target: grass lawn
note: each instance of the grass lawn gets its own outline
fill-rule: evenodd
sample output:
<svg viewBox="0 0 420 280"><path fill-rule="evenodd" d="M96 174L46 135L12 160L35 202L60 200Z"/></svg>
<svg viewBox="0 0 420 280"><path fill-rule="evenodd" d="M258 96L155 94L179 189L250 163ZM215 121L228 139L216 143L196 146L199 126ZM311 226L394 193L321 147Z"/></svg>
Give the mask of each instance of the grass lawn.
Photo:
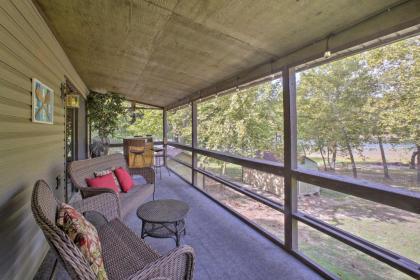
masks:
<svg viewBox="0 0 420 280"><path fill-rule="evenodd" d="M298 200L299 210L335 226L415 261L420 262L420 246L416 246L420 241L420 215L415 214L362 199L350 196L322 188L320 196L302 197ZM307 255L329 270L334 272L344 279L411 279L396 270L334 239L307 227L299 228L300 249Z"/></svg>

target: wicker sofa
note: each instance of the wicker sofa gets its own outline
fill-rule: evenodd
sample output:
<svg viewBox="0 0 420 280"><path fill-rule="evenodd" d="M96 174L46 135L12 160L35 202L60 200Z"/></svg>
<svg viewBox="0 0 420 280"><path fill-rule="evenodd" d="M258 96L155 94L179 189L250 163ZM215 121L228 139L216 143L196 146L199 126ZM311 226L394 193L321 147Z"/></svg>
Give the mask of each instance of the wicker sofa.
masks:
<svg viewBox="0 0 420 280"><path fill-rule="evenodd" d="M117 194L108 192L81 200L72 205L82 214L99 213L105 222L96 226L101 244L105 269L109 280L120 279L145 279L165 280L193 279L194 261L194 250L189 246L183 246L175 248L164 256L161 256L120 221L120 212ZM94 280L96 278L88 262L78 248L57 225L55 221L58 203L49 187L45 181L39 179L33 189L31 208L36 221L42 230L50 246L72 279Z"/></svg>
<svg viewBox="0 0 420 280"><path fill-rule="evenodd" d="M138 179L134 179L136 185L127 193L119 193L118 197L119 197L121 209L121 216L124 218L130 213L134 212L143 202L153 195L154 199L155 185L155 174L153 169L149 167L130 169L127 166L126 160L122 154L114 154L90 159L71 162L68 169L71 180L75 187L81 191L82 199L104 193L114 193L113 190L106 188L91 188L87 186L85 178L95 177L93 172L118 167L124 167L129 171L131 175L141 175L146 180L147 184L140 183Z"/></svg>

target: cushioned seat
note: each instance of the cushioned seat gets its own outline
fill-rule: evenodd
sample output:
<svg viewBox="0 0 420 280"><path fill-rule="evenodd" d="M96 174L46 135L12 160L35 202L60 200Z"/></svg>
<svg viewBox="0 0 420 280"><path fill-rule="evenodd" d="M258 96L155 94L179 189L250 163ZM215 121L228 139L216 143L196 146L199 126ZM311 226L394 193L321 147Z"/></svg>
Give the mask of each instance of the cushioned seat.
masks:
<svg viewBox="0 0 420 280"><path fill-rule="evenodd" d="M154 185L150 184L146 184L144 185L140 184L136 184L129 192L125 193L123 192L119 193L120 202L121 206L121 215L124 219L129 213L132 213L136 211L136 209L150 197L152 196L154 189Z"/></svg>
<svg viewBox="0 0 420 280"><path fill-rule="evenodd" d="M153 262L159 258L159 254L157 253L144 242L140 242L140 239L127 227L118 219L115 219L100 227L98 231L102 246L102 251L105 267L108 275L110 279L124 279L142 269L149 263Z"/></svg>
<svg viewBox="0 0 420 280"><path fill-rule="evenodd" d="M123 154L114 154L96 158L76 161L71 162L69 166L69 172L72 182L76 188L80 190L83 198L85 198L103 193L115 192L112 190L105 188L92 188L87 186L86 178L93 178L95 172L110 169L121 167L125 168L133 176L135 185L128 193L119 192L121 215L123 219L130 213L135 212L137 208L154 194L155 184L155 174L153 169L149 167L137 168L128 168L126 161Z"/></svg>
<svg viewBox="0 0 420 280"><path fill-rule="evenodd" d="M194 260L194 250L189 246L176 247L165 255L161 256L126 226L120 219L120 202L115 192L109 192L93 196L73 203L73 207L80 213L84 214L96 227L101 245L101 250L107 276L109 280L119 280L123 279L130 280L193 280ZM33 189L31 206L34 217L54 252L73 280L96 280L96 275L82 252L63 230L56 225L56 217L59 203L55 198L51 190L45 181L39 179Z"/></svg>

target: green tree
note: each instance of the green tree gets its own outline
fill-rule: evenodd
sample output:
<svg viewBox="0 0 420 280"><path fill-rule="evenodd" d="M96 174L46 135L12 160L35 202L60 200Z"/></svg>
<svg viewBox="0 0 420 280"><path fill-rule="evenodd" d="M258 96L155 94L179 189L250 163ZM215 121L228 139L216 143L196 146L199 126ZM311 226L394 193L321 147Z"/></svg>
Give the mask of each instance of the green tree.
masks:
<svg viewBox="0 0 420 280"><path fill-rule="evenodd" d="M383 104L381 108L380 120L381 126L385 126L389 131L390 137L393 137L398 143L409 144L414 144L415 148L412 153L410 164L411 168L417 168L417 179L420 183L420 91L419 87L420 81L420 40L418 36L410 39L404 40L377 50L371 52L369 62L375 68L383 90Z"/></svg>
<svg viewBox="0 0 420 280"><path fill-rule="evenodd" d="M199 104L198 109L199 135L199 145L212 150L219 150L248 157L261 157L264 151L273 152L280 161L283 156L283 142L278 140L283 131L283 126L282 113L283 115L281 80L275 80L263 84L208 100Z"/></svg>
<svg viewBox="0 0 420 280"><path fill-rule="evenodd" d="M191 106L187 105L172 111L168 112L168 138L176 142L183 144L191 145L192 129Z"/></svg>
<svg viewBox="0 0 420 280"><path fill-rule="evenodd" d="M324 165L325 170L335 165L335 158L338 149L347 154L352 166L353 177L357 177L357 169L353 151L362 152L364 136L368 134L363 112L364 106L368 100L369 92L374 91L375 83L369 74L369 69L360 54L330 63L305 71L299 76L298 107L303 114L298 115L299 120L298 124L299 134L305 142L310 144L313 149L320 152Z"/></svg>
<svg viewBox="0 0 420 280"><path fill-rule="evenodd" d="M125 98L117 94L113 93L107 93L103 94L94 92L90 92L87 98L87 105L88 117L91 130L92 130L98 133L98 135L105 147L105 155L108 151L109 140L108 136L113 136L119 126L119 116L125 112L124 104Z"/></svg>
<svg viewBox="0 0 420 280"><path fill-rule="evenodd" d="M143 135L152 135L158 139L162 139L163 135L163 115L162 110L150 109L141 109L142 114L142 118L137 118L135 122L132 125L127 119L127 114L119 116L119 121L120 125L115 137L122 138L129 136Z"/></svg>

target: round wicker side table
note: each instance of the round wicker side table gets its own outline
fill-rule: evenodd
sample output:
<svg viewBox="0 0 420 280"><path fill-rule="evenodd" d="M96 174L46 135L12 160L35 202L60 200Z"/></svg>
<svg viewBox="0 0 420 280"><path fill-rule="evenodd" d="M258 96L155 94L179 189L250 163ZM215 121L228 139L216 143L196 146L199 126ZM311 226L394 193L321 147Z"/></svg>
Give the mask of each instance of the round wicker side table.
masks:
<svg viewBox="0 0 420 280"><path fill-rule="evenodd" d="M176 246L180 246L180 238L181 234L186 234L186 230L185 217L189 210L189 206L184 202L172 199L167 199L163 200L157 200L148 202L140 206L137 211L137 215L142 221L141 239L148 236L158 238L174 238L176 242Z"/></svg>

